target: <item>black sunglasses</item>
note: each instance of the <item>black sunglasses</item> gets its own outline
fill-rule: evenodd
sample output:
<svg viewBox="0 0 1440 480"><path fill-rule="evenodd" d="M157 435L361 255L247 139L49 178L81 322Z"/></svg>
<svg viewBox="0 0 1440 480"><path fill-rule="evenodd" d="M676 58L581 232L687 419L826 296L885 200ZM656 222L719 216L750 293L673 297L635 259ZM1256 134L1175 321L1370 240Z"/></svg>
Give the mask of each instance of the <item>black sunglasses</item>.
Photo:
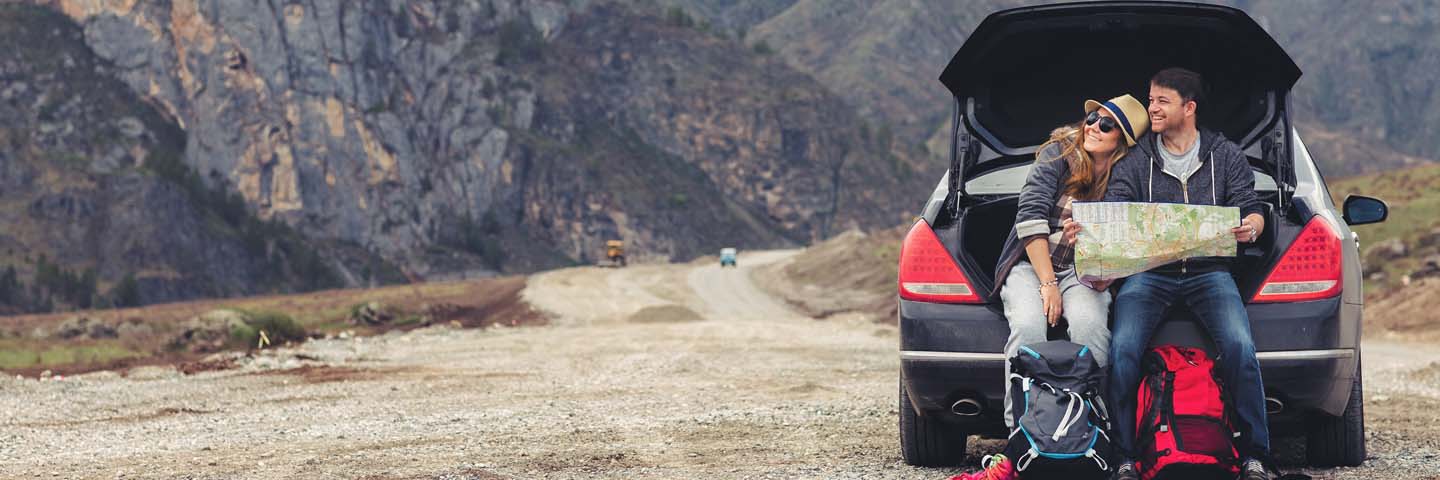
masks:
<svg viewBox="0 0 1440 480"><path fill-rule="evenodd" d="M1085 119L1084 123L1088 126L1099 122L1099 130L1103 133L1109 133L1117 128L1118 124L1114 118L1110 117L1103 117L1099 115L1098 110L1089 113Z"/></svg>

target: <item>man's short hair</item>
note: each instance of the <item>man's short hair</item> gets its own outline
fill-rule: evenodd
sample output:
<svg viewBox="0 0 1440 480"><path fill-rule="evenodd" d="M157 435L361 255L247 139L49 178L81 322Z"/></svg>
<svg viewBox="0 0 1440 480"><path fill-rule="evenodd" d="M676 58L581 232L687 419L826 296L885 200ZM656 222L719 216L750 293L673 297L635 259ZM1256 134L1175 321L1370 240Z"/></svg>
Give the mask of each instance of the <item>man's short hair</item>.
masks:
<svg viewBox="0 0 1440 480"><path fill-rule="evenodd" d="M1201 102L1204 91L1203 79L1200 74L1190 70L1178 67L1170 67L1157 72L1150 80L1151 84L1162 87L1176 90L1181 98L1181 102L1192 101Z"/></svg>

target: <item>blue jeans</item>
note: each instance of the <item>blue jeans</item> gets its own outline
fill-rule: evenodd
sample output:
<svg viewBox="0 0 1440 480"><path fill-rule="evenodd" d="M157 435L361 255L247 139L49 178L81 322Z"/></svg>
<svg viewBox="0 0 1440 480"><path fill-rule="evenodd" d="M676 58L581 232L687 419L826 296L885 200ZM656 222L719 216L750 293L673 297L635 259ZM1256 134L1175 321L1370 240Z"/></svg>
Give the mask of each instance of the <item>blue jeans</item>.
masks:
<svg viewBox="0 0 1440 480"><path fill-rule="evenodd" d="M1243 457L1262 458L1269 455L1269 437L1262 380L1247 313L1234 281L1227 271L1192 274L1144 272L1130 277L1120 289L1113 305L1115 315L1111 341L1111 375L1107 403L1113 408L1120 449L1130 460L1135 458L1136 391L1143 373L1141 361L1152 337L1170 305L1182 304L1190 309L1208 332L1217 347L1216 369L1230 395L1238 420L1241 436L1236 446Z"/></svg>

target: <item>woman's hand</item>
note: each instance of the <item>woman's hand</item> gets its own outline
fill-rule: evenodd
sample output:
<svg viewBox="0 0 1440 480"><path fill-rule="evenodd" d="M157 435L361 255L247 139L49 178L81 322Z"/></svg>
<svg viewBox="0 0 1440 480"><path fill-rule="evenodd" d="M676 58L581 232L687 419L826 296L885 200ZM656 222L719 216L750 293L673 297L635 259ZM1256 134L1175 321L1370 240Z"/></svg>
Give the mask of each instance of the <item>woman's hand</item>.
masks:
<svg viewBox="0 0 1440 480"><path fill-rule="evenodd" d="M1057 326L1062 315L1063 311L1060 288L1056 285L1046 285L1039 288L1048 325L1052 327Z"/></svg>
<svg viewBox="0 0 1440 480"><path fill-rule="evenodd" d="M1062 239L1062 244L1068 246L1072 246L1075 244L1077 236L1081 228L1080 224L1070 219L1065 219L1062 223L1063 232Z"/></svg>
<svg viewBox="0 0 1440 480"><path fill-rule="evenodd" d="M1104 292L1113 282L1113 280L1104 280L1100 281L1092 282L1091 287L1094 290L1098 292Z"/></svg>

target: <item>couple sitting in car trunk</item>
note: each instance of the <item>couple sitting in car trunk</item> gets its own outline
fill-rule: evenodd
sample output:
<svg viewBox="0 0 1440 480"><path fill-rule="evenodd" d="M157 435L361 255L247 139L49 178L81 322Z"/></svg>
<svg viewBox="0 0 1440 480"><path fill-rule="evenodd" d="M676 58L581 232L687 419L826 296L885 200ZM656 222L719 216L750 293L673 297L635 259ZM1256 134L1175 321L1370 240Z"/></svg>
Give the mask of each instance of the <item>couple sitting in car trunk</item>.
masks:
<svg viewBox="0 0 1440 480"><path fill-rule="evenodd" d="M1071 201L1155 202L1238 207L1243 220L1232 231L1237 243L1254 243L1264 229L1261 203L1254 190L1254 176L1240 147L1216 132L1196 128L1197 108L1204 103L1201 75L1181 68L1168 68L1151 77L1148 108L1127 94L1102 102L1086 101L1083 122L1058 128L1037 151L1036 162L1022 190L1014 229L1003 250L996 280L1011 332L1004 350L1008 359L1024 345L1046 341L1048 327L1064 327L1072 341L1089 347L1101 364L1110 366L1107 403L1113 408L1119 452L1123 457L1114 478L1135 480L1135 393L1140 380L1142 356L1169 306L1188 308L1203 325L1216 345L1218 375L1232 398L1241 434L1236 446L1243 457L1242 479L1271 479L1263 462L1270 450L1261 374L1244 305L1230 272L1231 258L1203 258L1181 261L1126 278L1112 299L1108 283L1085 284L1074 271L1073 248L1080 226L1070 219ZM1012 423L1012 401L1007 388L1005 420ZM1107 327L1110 306L1114 307L1113 330Z"/></svg>

